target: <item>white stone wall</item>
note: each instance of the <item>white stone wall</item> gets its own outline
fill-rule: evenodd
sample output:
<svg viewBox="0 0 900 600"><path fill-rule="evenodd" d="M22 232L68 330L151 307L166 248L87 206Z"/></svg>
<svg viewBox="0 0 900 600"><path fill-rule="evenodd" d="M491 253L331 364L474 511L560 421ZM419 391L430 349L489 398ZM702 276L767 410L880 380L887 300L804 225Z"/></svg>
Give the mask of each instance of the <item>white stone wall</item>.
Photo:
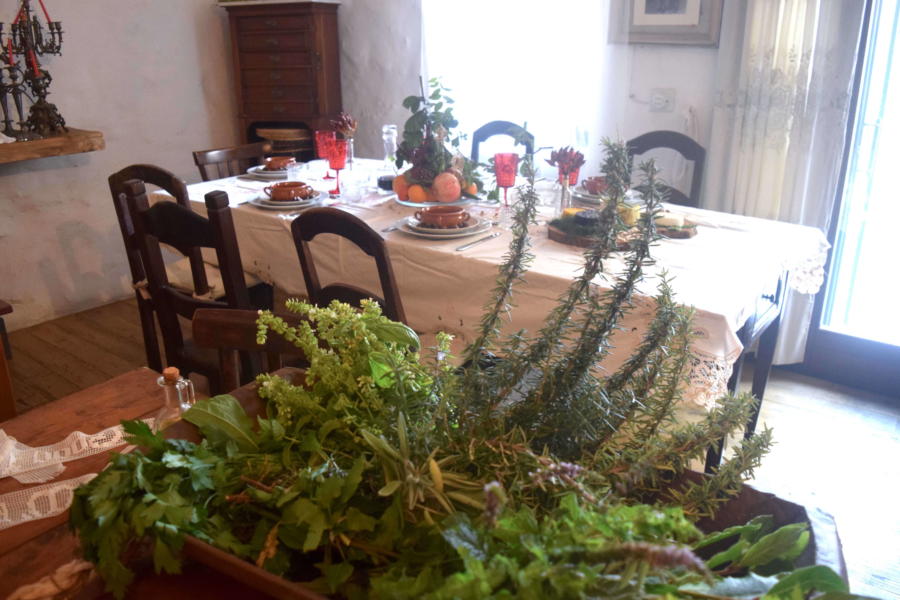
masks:
<svg viewBox="0 0 900 600"><path fill-rule="evenodd" d="M53 78L50 100L58 105L69 126L102 131L108 145L104 151L0 165L0 296L14 305L14 313L5 319L12 330L129 296L130 280L122 242L106 181L109 174L133 162L160 164L192 182L199 179L190 151L235 143L238 138L231 75L230 45L225 12L210 0L45 0L52 18L62 20L65 37L62 55L49 57L43 61ZM0 21L11 22L18 4L15 0L0 0Z"/></svg>

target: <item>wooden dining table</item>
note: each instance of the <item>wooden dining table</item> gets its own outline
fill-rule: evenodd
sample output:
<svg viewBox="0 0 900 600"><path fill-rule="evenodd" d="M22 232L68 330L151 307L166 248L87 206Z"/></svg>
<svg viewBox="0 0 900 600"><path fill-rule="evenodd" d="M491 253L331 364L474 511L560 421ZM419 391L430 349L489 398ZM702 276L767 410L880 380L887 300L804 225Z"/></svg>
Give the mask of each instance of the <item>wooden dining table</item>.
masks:
<svg viewBox="0 0 900 600"><path fill-rule="evenodd" d="M640 343L656 309L653 297L662 276L671 279L676 301L694 307L693 361L684 394L686 403L702 413L726 392L733 367L748 340L746 324L763 322L757 317L772 310L786 285L803 293L813 293L820 287L828 245L823 233L814 228L687 207L668 206L697 225L697 235L690 239L664 239L652 248L654 263L646 268L633 304L612 340L612 348L601 367L614 372ZM325 201L358 216L385 238L409 326L428 335L442 330L455 336L462 348L475 339L483 309L492 294L498 269L512 237L502 226L492 228L498 236L469 248L461 247L479 236L457 239L423 237L406 226L417 208L400 204L391 194L376 191L372 185L384 163L359 158L353 168L341 173L345 194ZM192 184L187 189L195 211L204 213L203 194L218 189L228 193L244 270L293 296L306 293L290 229L298 209L272 210L260 203L270 182L243 176ZM545 222L552 216L553 182L538 183L543 205L537 223L530 228L533 260L514 297L516 305L503 332L510 334L522 330L533 336L582 268L584 250L549 239ZM347 242L325 234L311 244L322 282L343 281L369 290L380 290L372 260ZM614 252L604 263L603 273L593 282L597 290L608 289L624 267L624 255ZM326 166L312 162L300 176L318 190L329 190L334 182L320 180ZM475 202L466 208L473 216L489 223L497 219L498 204ZM154 193L151 201L167 198L164 193ZM205 259L214 263L214 256L204 254Z"/></svg>
<svg viewBox="0 0 900 600"><path fill-rule="evenodd" d="M0 425L8 435L29 446L39 446L59 442L75 429L91 435L126 420L152 417L163 405L163 392L157 384L158 373L146 368L141 368L31 410ZM59 567L79 557L77 537L67 527L67 511L61 515L27 522L0 531L0 598L5 598L18 588L51 574ZM140 599L195 600L227 598L254 599L269 596L200 563L188 561L181 575L154 574L147 560L138 560L134 565L137 575L128 592L128 599ZM55 480L63 480L101 471L107 463L112 452L122 447L65 463L65 469ZM232 392L249 414L260 414L263 406L253 383ZM166 429L166 437L198 440L197 429L185 422L178 422ZM108 597L99 578L95 578L77 597L82 598ZM9 477L0 480L0 494L27 489L31 486ZM301 370L287 368L276 373L293 381L299 381Z"/></svg>

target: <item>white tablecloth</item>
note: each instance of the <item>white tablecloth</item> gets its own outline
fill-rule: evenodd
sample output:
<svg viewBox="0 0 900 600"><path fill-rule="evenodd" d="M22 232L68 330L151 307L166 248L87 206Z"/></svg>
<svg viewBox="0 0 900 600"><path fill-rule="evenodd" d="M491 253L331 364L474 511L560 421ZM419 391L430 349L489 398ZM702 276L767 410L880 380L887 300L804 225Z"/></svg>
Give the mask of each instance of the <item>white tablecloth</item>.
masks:
<svg viewBox="0 0 900 600"><path fill-rule="evenodd" d="M698 236L684 240L664 240L652 251L657 264L647 270L633 309L613 338L614 349L602 366L613 372L639 342L653 313L652 296L663 271L671 278L678 301L696 307L694 353L696 357L686 398L705 406L724 394L732 365L743 349L735 333L752 313L761 294L774 292L782 271L789 270L791 286L806 293L815 293L821 284L828 245L823 233L814 228L683 207L670 207L698 224ZM510 241L510 232L461 252L454 249L469 240L436 241L417 238L400 231L384 233L409 324L419 332L446 331L471 342L496 278L497 268ZM247 204L267 183L232 178L190 185L190 200L202 203L205 192L221 189L229 193L244 269L294 295L306 292L290 231L291 213L266 210ZM532 229L534 261L524 283L517 289L512 319L505 331L537 331L582 264L582 250L549 240L543 223ZM313 245L321 282L342 281L379 291L374 262L346 241L328 235L317 238ZM373 192L357 203L336 204L363 219L379 232L415 211ZM622 270L625 262L615 254L605 264L604 273L614 274ZM493 209L474 207L469 212L491 216ZM326 190L332 183L309 180L316 188ZM377 161L360 161L357 170L372 167ZM608 288L608 278L598 278L597 285Z"/></svg>

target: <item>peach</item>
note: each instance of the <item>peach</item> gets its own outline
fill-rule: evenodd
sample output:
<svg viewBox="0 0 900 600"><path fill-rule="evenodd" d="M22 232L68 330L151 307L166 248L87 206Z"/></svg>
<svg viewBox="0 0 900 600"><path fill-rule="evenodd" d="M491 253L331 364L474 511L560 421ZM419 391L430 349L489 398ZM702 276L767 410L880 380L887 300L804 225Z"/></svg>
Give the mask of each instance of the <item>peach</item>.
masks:
<svg viewBox="0 0 900 600"><path fill-rule="evenodd" d="M443 172L435 177L432 183L432 187L436 200L440 202L453 202L459 199L461 195L461 186L457 177L452 172Z"/></svg>

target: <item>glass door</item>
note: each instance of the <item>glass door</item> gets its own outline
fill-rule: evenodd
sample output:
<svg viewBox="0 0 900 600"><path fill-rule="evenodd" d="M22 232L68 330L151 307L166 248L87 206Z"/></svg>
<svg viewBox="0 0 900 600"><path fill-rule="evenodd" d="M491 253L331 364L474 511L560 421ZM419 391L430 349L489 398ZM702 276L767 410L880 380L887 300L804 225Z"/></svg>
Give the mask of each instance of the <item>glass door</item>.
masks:
<svg viewBox="0 0 900 600"><path fill-rule="evenodd" d="M867 32L860 50L860 61L854 95L855 99L840 191L830 234L833 248L830 260L828 281L817 299L804 366L812 373L835 381L900 397L900 239L900 192L896 175L900 162L900 71L900 2L874 0L869 7Z"/></svg>

